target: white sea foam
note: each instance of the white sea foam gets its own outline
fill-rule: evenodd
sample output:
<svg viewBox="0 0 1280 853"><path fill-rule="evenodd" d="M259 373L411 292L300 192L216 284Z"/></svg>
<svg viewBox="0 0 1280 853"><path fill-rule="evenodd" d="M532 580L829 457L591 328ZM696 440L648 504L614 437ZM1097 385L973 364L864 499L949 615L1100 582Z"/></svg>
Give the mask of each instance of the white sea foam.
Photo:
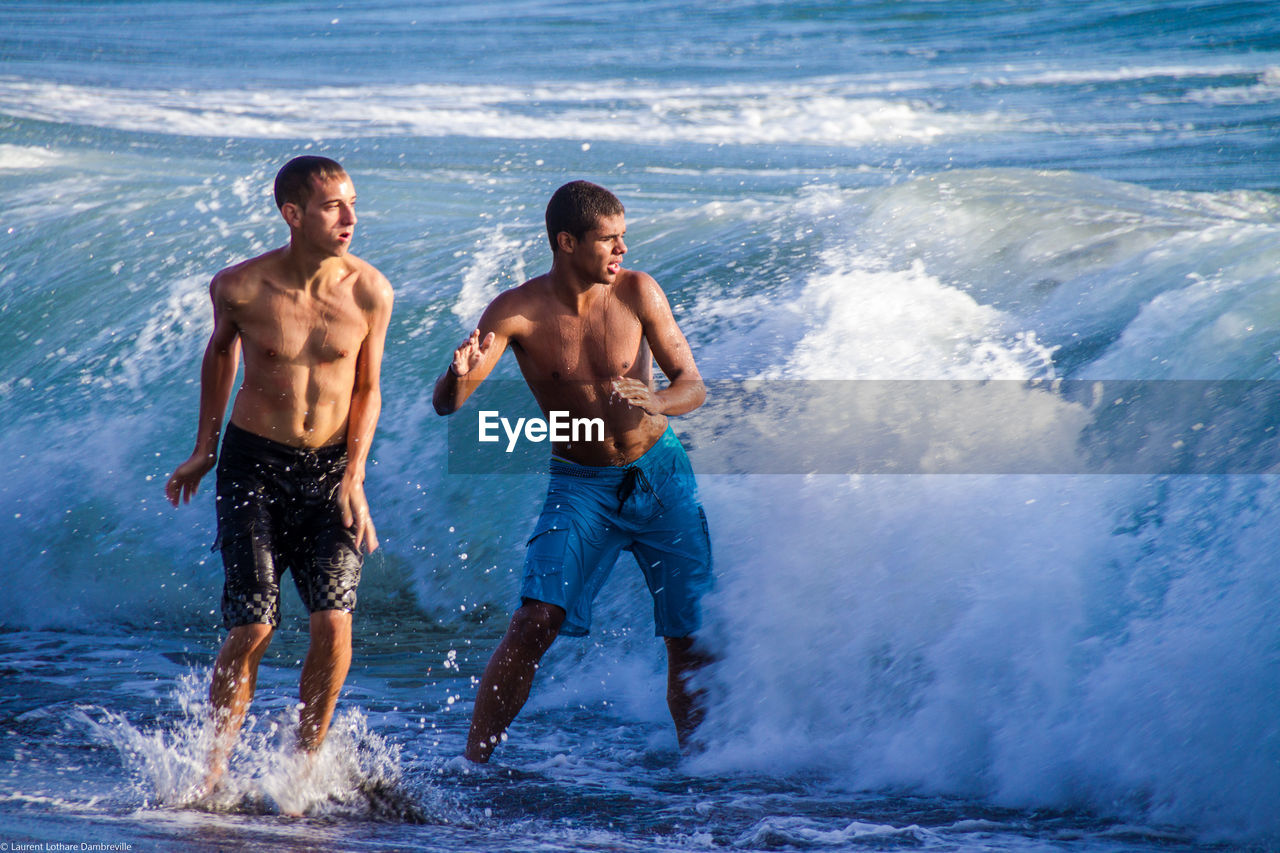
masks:
<svg viewBox="0 0 1280 853"><path fill-rule="evenodd" d="M773 849L794 847L803 849L844 848L848 845L920 846L939 843L942 839L935 833L916 825L901 827L857 821L851 822L840 828L831 828L811 819L799 817L769 817L762 819L735 839L732 846L749 849Z"/></svg>
<svg viewBox="0 0 1280 853"><path fill-rule="evenodd" d="M794 144L839 145L874 142L929 143L948 136L988 132L1004 126L1008 120L994 112L971 114L940 111L923 102L868 94L839 82L660 88L625 83L506 86L449 84L318 88L303 90L219 90L205 91L109 88L0 78L0 112L37 120L179 135L278 139L388 136L553 139L721 144Z"/></svg>
<svg viewBox="0 0 1280 853"><path fill-rule="evenodd" d="M500 291L523 282L527 277L524 259L529 253L529 239L521 239L508 234L499 226L491 231L487 230L477 242L472 253L474 257L463 274L460 292L451 310L466 328L474 328L485 308Z"/></svg>
<svg viewBox="0 0 1280 853"><path fill-rule="evenodd" d="M162 376L172 371L173 365L190 360L194 343L205 339L212 324L212 310L209 306L208 282L205 278L189 277L166 283L167 292L162 299L155 300L153 313L143 321L127 352L111 359L108 370L86 375L85 379L106 388L120 382L138 394ZM123 334L123 330L106 329L102 334L106 337Z"/></svg>
<svg viewBox="0 0 1280 853"><path fill-rule="evenodd" d="M989 380L1046 380L1054 378L1051 349L1040 344L1032 331L1020 331L1010 317L930 275L919 260L902 269L833 249L821 259L798 296L784 306L767 306L752 334L763 337L802 334L786 348L785 360L758 372L745 393L712 402L686 428L698 447L698 465L715 472L766 470L829 473L851 470L892 470L904 472L1015 471L1059 470L1078 454L1077 443L1091 416L1085 407L1060 399L1050 386ZM952 380L948 382L907 383L875 380Z"/></svg>
<svg viewBox="0 0 1280 853"><path fill-rule="evenodd" d="M1172 79L1199 78L1240 75L1258 72L1258 67L1238 64L1176 64L1172 65L1130 65L1084 68L1040 68L1024 65L1010 65L997 74L981 78L989 85L1067 85L1133 81L1163 78Z"/></svg>
<svg viewBox="0 0 1280 853"><path fill-rule="evenodd" d="M1274 647L1275 572L1266 538L1280 512L1270 477L1187 477L1168 481L1121 477L1043 476L700 478L721 573L707 634L724 652L708 684L715 700L707 731L714 744L700 766L771 772L819 768L849 785L980 797L1017 806L1077 804L1237 838L1275 834L1279 747L1265 697L1280 688L1270 655L1228 651ZM1116 341L1085 372L1124 377L1275 376L1273 346L1274 198L1151 192L1074 176L1005 172L951 174L869 193L857 208L866 212L804 281L792 304L765 304L754 332L788 338L781 363L762 369L776 377L1034 377L1049 369L1047 337L1066 340L1097 311L1116 327ZM971 424L999 452L1022 447L1003 431L1055 423L1044 439L1069 447L1091 417L1047 393L1028 393L1004 411L970 412ZM858 422L858 410L826 413L852 425L837 441L857 441L879 424L887 407ZM761 408L744 414L777 421L783 439L809 411L769 411L766 399L752 399ZM963 433L964 420L941 412L936 434ZM895 260L873 263L864 252L869 241Z"/></svg>
<svg viewBox="0 0 1280 853"><path fill-rule="evenodd" d="M817 265L799 299L786 307L809 319L809 330L796 344L788 362L765 370L760 378L845 379L1007 379L1048 378L1052 376L1051 352L1036 343L1034 334L1011 337L1007 345L998 342L1008 323L1002 313L930 274L918 258L903 269L891 269L876 259L849 257L847 252L830 252Z"/></svg>
<svg viewBox="0 0 1280 853"><path fill-rule="evenodd" d="M971 85L973 76L933 75L824 77L792 82L667 87L614 80L600 85L536 83L518 86L471 84L420 84L249 90L129 89L0 77L0 112L36 120L178 135L275 139L408 136L493 138L747 145L790 144L836 146L881 142L927 144L951 137L1009 131L1063 130L999 111L953 112L911 94ZM1201 87L1185 98L1216 103L1252 103L1276 99L1276 70L1270 67L1190 64L1069 69L1012 66L975 78L985 86L1078 85L1153 79L1197 79L1258 75L1257 84ZM0 150L0 168L40 166L38 149ZM1132 125L1133 130L1152 130L1150 123Z"/></svg>
<svg viewBox="0 0 1280 853"><path fill-rule="evenodd" d="M114 746L137 783L145 804L200 808L213 811L242 810L290 814L327 815L421 820L421 805L401 788L400 751L369 730L365 718L356 709L338 712L323 746L311 761L296 749L297 709L249 715L224 777L211 795L199 789L207 769L212 736L209 707L203 696L208 672L190 672L181 677L173 693L183 715L151 729L140 729L118 714L97 709L78 709L75 716L95 740Z"/></svg>
<svg viewBox="0 0 1280 853"><path fill-rule="evenodd" d="M1258 75L1255 83L1243 86L1204 87L1191 92L1184 98L1189 101L1215 105L1245 105L1274 102L1280 99L1280 67L1271 66Z"/></svg>
<svg viewBox="0 0 1280 853"><path fill-rule="evenodd" d="M62 156L57 152L46 148L5 144L0 144L0 171L17 171L47 168L60 162Z"/></svg>

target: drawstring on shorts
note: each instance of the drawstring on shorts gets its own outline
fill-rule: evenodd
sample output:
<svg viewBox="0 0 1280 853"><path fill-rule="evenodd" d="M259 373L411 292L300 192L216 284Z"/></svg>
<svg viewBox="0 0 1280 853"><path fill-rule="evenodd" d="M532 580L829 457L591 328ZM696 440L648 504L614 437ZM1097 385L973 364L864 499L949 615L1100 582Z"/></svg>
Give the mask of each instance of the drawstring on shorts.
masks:
<svg viewBox="0 0 1280 853"><path fill-rule="evenodd" d="M617 495L619 499L619 513L621 513L626 502L635 491L637 479L644 491L654 496L655 501L662 507L662 501L656 494L643 469L637 466L630 466L625 469L626 473L617 490Z"/></svg>

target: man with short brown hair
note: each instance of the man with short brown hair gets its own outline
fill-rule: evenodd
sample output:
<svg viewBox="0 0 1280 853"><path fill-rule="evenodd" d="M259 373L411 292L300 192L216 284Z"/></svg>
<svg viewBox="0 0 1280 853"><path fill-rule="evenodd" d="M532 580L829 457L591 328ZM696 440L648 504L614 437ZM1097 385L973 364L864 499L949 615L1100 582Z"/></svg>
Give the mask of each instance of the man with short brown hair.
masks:
<svg viewBox="0 0 1280 853"><path fill-rule="evenodd" d="M548 497L527 547L520 605L480 680L465 756L475 762L486 762L527 698L539 660L559 634L584 636L590 628L592 600L624 548L635 555L653 597L656 633L664 637L668 655L668 703L681 747L687 747L703 713L688 679L709 659L693 639L701 623L700 598L712 583L711 548L690 462L667 420L699 407L706 392L691 351L661 288L648 274L623 268L625 213L619 199L601 186L577 180L558 189L547 206L546 223L553 254L551 270L495 297L436 383L433 405L442 416L457 410L511 346L525 379L545 414L558 411L603 423L603 441L553 442ZM654 387L654 360L670 382L664 389Z"/></svg>
<svg viewBox="0 0 1280 853"><path fill-rule="evenodd" d="M379 376L394 294L378 269L348 253L356 221L353 182L337 161L309 155L293 159L280 170L275 183L275 200L290 232L289 244L218 272L209 286L215 324L202 362L200 410L195 450L166 483L166 495L174 506L187 501L216 462L218 536L226 573L222 602L223 621L229 632L216 660L210 690L215 732L204 792L216 787L253 696L258 666L279 622L280 577L288 569L310 613L310 646L301 674L298 746L312 755L324 740L351 658L351 627L364 551L372 552L379 545L362 484L381 404ZM245 368L218 459L219 437L242 351Z"/></svg>

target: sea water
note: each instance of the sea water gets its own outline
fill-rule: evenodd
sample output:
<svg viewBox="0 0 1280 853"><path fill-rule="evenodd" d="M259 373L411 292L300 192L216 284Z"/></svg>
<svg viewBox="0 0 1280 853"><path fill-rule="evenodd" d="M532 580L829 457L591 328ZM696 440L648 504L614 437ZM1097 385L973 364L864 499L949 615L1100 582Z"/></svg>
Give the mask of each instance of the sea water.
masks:
<svg viewBox="0 0 1280 853"><path fill-rule="evenodd" d="M1280 843L1280 638L1272 384L1280 375L1280 21L1274 3L1215 0L903 0L899 2L560 3L9 2L0 7L0 582L0 845L129 845L128 849L609 850L767 849L1112 850L1272 849ZM706 407L674 421L695 461L715 547L717 587L707 601L706 750L682 759L664 705L664 658L639 574L625 555L598 601L592 636L552 647L527 707L487 768L459 762L477 678L514 606L522 553L546 483L536 466L505 474L462 471L477 404L444 421L429 408L430 386L491 297L549 265L541 211L551 191L573 177L609 185L627 205L629 264L661 282L712 390ZM288 239L269 196L275 169L300 153L327 153L348 167L359 193L356 253L382 269L397 289L382 381L383 408L367 486L383 547L366 562L355 626L355 659L327 745L311 772L297 766L292 741L306 618L292 590L221 799L210 808L189 807L207 745L205 689L222 633L210 482L181 510L164 503L162 485L194 440L199 362L211 325L206 285L216 270ZM510 358L475 403L530 415Z"/></svg>

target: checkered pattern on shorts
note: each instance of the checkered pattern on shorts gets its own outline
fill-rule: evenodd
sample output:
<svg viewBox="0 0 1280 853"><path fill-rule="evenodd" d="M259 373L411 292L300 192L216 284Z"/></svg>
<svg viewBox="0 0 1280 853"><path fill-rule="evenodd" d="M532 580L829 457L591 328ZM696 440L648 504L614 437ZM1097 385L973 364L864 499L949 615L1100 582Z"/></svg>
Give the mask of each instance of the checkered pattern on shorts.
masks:
<svg viewBox="0 0 1280 853"><path fill-rule="evenodd" d="M360 566L338 554L318 565L303 580L295 571L295 579L300 593L310 612L329 610L354 611L357 598L357 587L360 577Z"/></svg>
<svg viewBox="0 0 1280 853"><path fill-rule="evenodd" d="M277 586L275 589L236 594L224 590L221 608L224 625L231 627L262 622L276 627L280 622L279 599L279 591Z"/></svg>

